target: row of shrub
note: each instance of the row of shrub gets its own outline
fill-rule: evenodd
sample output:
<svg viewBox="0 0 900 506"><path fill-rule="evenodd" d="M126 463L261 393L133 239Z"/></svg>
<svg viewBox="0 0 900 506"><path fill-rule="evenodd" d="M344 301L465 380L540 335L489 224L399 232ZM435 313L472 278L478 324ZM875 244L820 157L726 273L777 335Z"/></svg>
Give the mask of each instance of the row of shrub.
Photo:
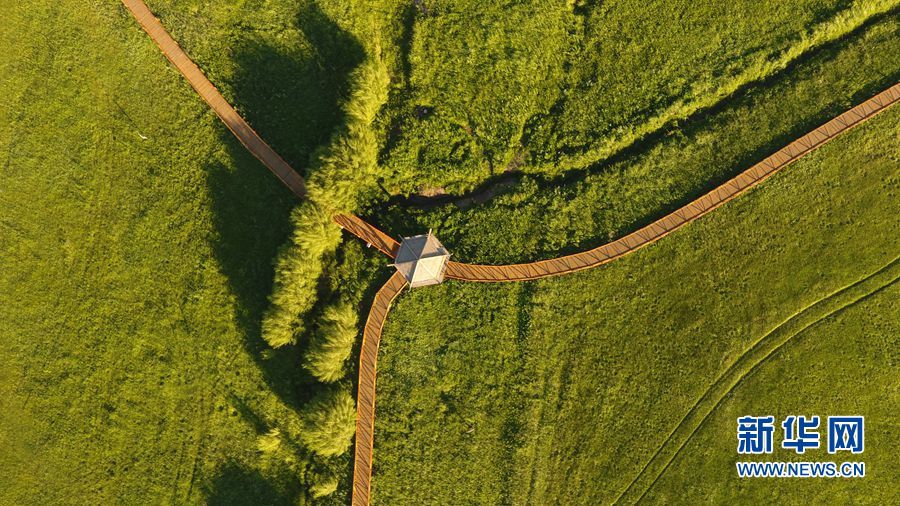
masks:
<svg viewBox="0 0 900 506"><path fill-rule="evenodd" d="M357 297L333 292L328 302L320 303L326 265L334 256L341 241L341 230L333 221L334 215L352 212L371 198L376 187L379 141L372 122L387 99L390 81L386 67L379 56L374 56L363 63L351 76L351 93L344 106L345 123L332 137L328 145L314 151L307 180L308 196L291 212L293 231L289 241L281 248L275 261L275 277L268 310L264 314L262 325L263 338L274 348L304 342L302 365L314 379L309 388L313 393L311 400L296 413L284 414L278 428L259 437L259 448L266 461L287 465L298 478L313 500L334 494L349 461L347 455L355 433L356 410L351 381L341 381L347 374L346 364L358 334ZM301 493L301 502L308 498ZM314 307L318 316L311 314Z"/></svg>
<svg viewBox="0 0 900 506"><path fill-rule="evenodd" d="M294 343L306 329L304 318L315 303L324 257L334 252L341 239L340 229L331 221L334 215L355 210L373 191L379 145L372 124L379 109L387 100L389 80L387 70L379 58L371 58L352 75L353 91L345 107L346 125L335 133L330 144L314 153L307 185L309 195L292 213L293 234L289 242L279 251L276 261L274 287L270 299L270 306L264 316L262 326L264 339L275 348Z"/></svg>

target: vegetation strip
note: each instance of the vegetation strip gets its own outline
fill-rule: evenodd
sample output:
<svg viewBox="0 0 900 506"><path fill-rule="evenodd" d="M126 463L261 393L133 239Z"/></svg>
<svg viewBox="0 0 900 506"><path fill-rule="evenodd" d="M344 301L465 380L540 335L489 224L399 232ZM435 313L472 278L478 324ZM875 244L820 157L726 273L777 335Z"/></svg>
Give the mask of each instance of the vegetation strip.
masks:
<svg viewBox="0 0 900 506"><path fill-rule="evenodd" d="M452 261L448 262L446 276L451 279L481 282L502 282L534 280L565 274L595 267L616 259L658 240L688 223L701 217L755 186L796 160L838 136L878 114L900 100L900 84L896 84L848 110L789 144L743 172L693 201L644 227L621 238L593 249L552 259L520 264L500 265L488 265L468 264ZM355 216L339 215L334 219L343 228L393 258L396 251L392 246L384 246L397 243L383 232Z"/></svg>
<svg viewBox="0 0 900 506"><path fill-rule="evenodd" d="M794 161L844 132L871 118L900 100L900 83L895 85L847 111L791 143L762 161L692 202L654 222L617 240L587 251L553 259L521 264L503 265L481 265L449 262L446 276L452 279L482 282L526 281L570 273L602 265L658 240L688 223L706 214L758 184ZM164 54L215 112L242 144L281 180L298 197L305 196L305 185L301 176L270 148L225 100L214 86L167 32L142 0L121 0L126 7ZM383 325L391 303L406 285L406 280L396 272L377 293L366 322L360 358L355 462L354 469L353 504L369 504L371 481L377 352ZM338 215L334 219L342 228L354 234L392 258L396 255L397 241L353 215Z"/></svg>
<svg viewBox="0 0 900 506"><path fill-rule="evenodd" d="M216 88L165 29L142 0L122 0L123 4L164 54L239 141L296 195L301 198L305 197L306 190L303 178L278 155L250 126L224 98Z"/></svg>
<svg viewBox="0 0 900 506"><path fill-rule="evenodd" d="M688 412L630 484L614 502L634 503L640 501L674 460L691 437L696 433L722 401L743 379L793 338L819 322L861 301L896 282L900 277L900 258L895 258L889 264L853 283L813 303L792 316L765 334L731 365L707 390Z"/></svg>
<svg viewBox="0 0 900 506"><path fill-rule="evenodd" d="M900 100L900 83L895 85L843 113L784 147L775 153L704 195L654 222L617 240L587 251L552 259L529 263L506 265L471 265L452 261L448 263L446 277L454 279L483 282L521 281L545 278L591 268L606 263L654 242L692 221L706 214L760 183L789 164L839 135L869 119Z"/></svg>

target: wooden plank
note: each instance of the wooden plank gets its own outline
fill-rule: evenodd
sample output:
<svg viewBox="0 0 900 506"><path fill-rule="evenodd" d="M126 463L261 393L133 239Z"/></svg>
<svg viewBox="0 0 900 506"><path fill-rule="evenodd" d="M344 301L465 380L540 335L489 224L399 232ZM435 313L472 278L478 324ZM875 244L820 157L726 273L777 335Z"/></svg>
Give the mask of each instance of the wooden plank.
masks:
<svg viewBox="0 0 900 506"><path fill-rule="evenodd" d="M519 281L544 278L595 267L632 252L656 241L683 226L701 217L754 187L772 175L813 150L874 116L900 100L900 83L895 85L836 117L787 145L753 166L693 201L637 231L592 250L551 260L532 263L541 267L540 274L533 271L524 275L521 268L530 264L498 265L473 265L451 262L447 277L454 279L483 282L504 281Z"/></svg>
<svg viewBox="0 0 900 506"><path fill-rule="evenodd" d="M399 272L395 272L376 294L364 327L360 356L357 402L357 419L355 447L352 504L360 506L369 505L371 486L371 474L374 438L374 426L376 385L377 355L382 330L391 304L407 284L406 280Z"/></svg>

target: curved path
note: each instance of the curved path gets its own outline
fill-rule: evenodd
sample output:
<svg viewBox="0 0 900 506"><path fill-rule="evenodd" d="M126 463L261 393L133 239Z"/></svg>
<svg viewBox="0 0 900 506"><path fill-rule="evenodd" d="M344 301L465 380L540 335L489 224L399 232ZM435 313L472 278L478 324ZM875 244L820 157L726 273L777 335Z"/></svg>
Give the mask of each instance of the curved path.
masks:
<svg viewBox="0 0 900 506"><path fill-rule="evenodd" d="M602 265L654 242L745 192L794 161L844 132L862 123L900 100L900 84L896 84L796 140L772 155L687 205L624 237L594 249L553 259L521 264L503 265L482 265L448 262L446 278L482 282L526 281L570 273ZM215 112L241 143L299 197L306 195L303 178L265 143L225 100L214 86L167 32L142 0L121 0L125 6L171 62ZM360 355L355 456L352 501L354 505L368 505L370 499L374 428L375 388L377 353L383 326L391 303L407 284L403 276L396 272L376 294L365 325ZM399 248L398 242L358 217L350 215L339 215L334 218L336 223L391 258L395 257Z"/></svg>
<svg viewBox="0 0 900 506"><path fill-rule="evenodd" d="M560 275L594 267L606 263L654 242L686 224L708 213L763 181L789 164L839 135L860 124L900 100L900 84L897 84L843 113L794 141L750 168L690 203L642 228L623 237L594 249L553 259L521 264L505 265L479 265L448 262L446 277L460 280L484 282L523 281Z"/></svg>
<svg viewBox="0 0 900 506"><path fill-rule="evenodd" d="M847 111L789 144L772 155L685 206L628 235L594 249L554 259L522 264L502 265L480 265L448 262L446 277L459 280L483 282L525 281L566 274L598 266L616 259L658 240L686 224L699 218L753 187L799 158L900 101L900 83ZM406 284L398 285L398 272L378 293L364 331L359 371L359 392L353 499L353 505L369 505L373 448L375 364L377 360L377 347L389 303ZM399 246L396 240L360 218L352 215L339 215L334 219L342 228L375 247L391 258L395 257ZM390 298L387 303L379 299L383 292L390 293ZM369 325L374 316L377 325Z"/></svg>
<svg viewBox="0 0 900 506"><path fill-rule="evenodd" d="M163 53L218 116L239 141L296 195L301 198L306 194L304 179L278 155L249 125L226 100L165 29L142 0L121 0L125 6Z"/></svg>
<svg viewBox="0 0 900 506"><path fill-rule="evenodd" d="M374 429L375 393L375 386L377 357L382 329L391 303L408 283L405 278L398 270L379 290L375 297L365 324L360 354L354 470L352 501L355 505L369 505L370 496Z"/></svg>

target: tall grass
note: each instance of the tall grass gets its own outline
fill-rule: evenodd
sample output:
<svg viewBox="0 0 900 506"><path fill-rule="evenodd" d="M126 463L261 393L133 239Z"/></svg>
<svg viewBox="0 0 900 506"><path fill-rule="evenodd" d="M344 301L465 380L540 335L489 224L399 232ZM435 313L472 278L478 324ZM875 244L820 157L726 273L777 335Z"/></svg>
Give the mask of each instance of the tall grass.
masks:
<svg viewBox="0 0 900 506"><path fill-rule="evenodd" d="M319 380L327 383L339 380L344 374L344 366L351 353L357 334L358 315L354 306L340 300L337 304L330 305L323 310L314 336L304 357L303 365L311 374Z"/></svg>
<svg viewBox="0 0 900 506"><path fill-rule="evenodd" d="M323 259L337 248L340 241L340 230L331 220L335 214L352 211L369 198L374 186L379 143L372 125L378 111L387 99L389 80L387 69L379 57L372 57L356 70L351 78L353 90L344 108L347 120L345 126L335 133L329 145L314 153L308 184L308 198L293 211L291 218L294 230L290 241L282 247L277 257L273 292L270 296L270 306L264 316L262 326L264 339L274 348L297 342L297 336L306 330L303 318L316 302L318 281L322 274Z"/></svg>
<svg viewBox="0 0 900 506"><path fill-rule="evenodd" d="M620 127L613 136L603 140L592 148L580 153L561 156L555 163L526 166L524 170L528 172L556 173L572 169L584 168L608 157L672 123L687 118L701 110L712 107L748 84L761 81L786 68L811 50L842 38L861 27L865 22L900 6L900 0L859 0L832 18L815 26L811 31L802 35L798 41L771 59L756 59L740 72L729 78L699 80L687 93L657 114L641 122Z"/></svg>

